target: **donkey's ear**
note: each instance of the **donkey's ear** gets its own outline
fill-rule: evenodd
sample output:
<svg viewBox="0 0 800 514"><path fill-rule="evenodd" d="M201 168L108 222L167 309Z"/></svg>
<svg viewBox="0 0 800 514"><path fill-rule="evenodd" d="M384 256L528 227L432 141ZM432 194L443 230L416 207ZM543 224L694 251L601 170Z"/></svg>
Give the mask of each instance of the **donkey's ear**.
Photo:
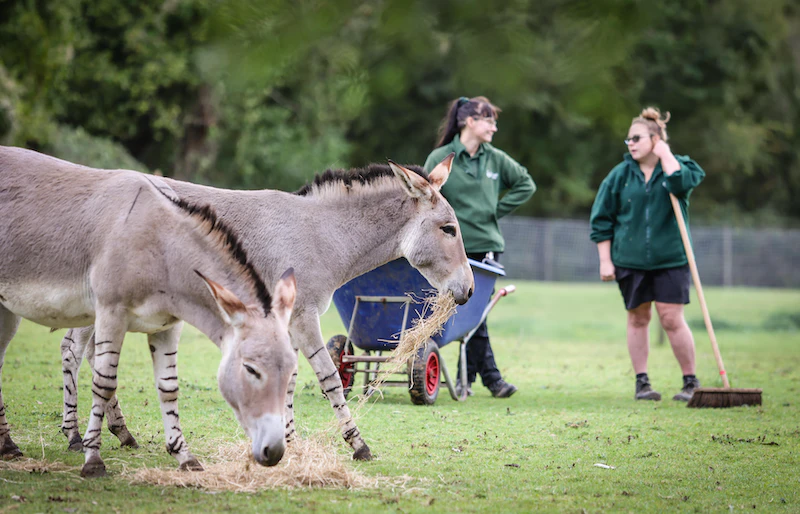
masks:
<svg viewBox="0 0 800 514"><path fill-rule="evenodd" d="M399 177L405 187L406 191L411 197L423 199L430 199L433 195L433 191L430 183L423 177L411 170L395 163L389 159L389 164L395 175Z"/></svg>
<svg viewBox="0 0 800 514"><path fill-rule="evenodd" d="M272 309L277 317L282 320L288 325L296 298L296 281L293 268L289 268L283 274L275 286L272 302Z"/></svg>
<svg viewBox="0 0 800 514"><path fill-rule="evenodd" d="M244 323L246 318L247 310L246 306L241 302L235 294L220 284L206 277L198 270L194 270L201 278L205 283L215 300L225 322L235 327L241 327Z"/></svg>
<svg viewBox="0 0 800 514"><path fill-rule="evenodd" d="M455 155L455 152L451 152L438 164L433 169L429 175L429 179L431 186L438 192L447 180L449 176Z"/></svg>

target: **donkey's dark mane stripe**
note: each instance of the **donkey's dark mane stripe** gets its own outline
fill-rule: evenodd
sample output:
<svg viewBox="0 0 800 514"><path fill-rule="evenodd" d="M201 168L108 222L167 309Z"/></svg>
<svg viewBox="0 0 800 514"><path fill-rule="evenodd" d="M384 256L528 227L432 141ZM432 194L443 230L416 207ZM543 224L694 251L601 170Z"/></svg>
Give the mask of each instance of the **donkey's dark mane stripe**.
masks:
<svg viewBox="0 0 800 514"><path fill-rule="evenodd" d="M265 317L270 313L272 300L271 296L262 279L248 259L246 251L240 242L235 232L219 218L214 209L209 205L198 205L192 204L182 199L176 199L169 196L157 188L164 196L177 206L192 216L208 222L211 226L209 233L216 232L223 236L224 245L235 260L242 265L253 282L258 299L262 305Z"/></svg>
<svg viewBox="0 0 800 514"><path fill-rule="evenodd" d="M347 170L333 170L329 169L322 173L315 176L312 182L306 184L294 193L299 196L308 196L312 194L314 190L325 184L336 182L342 182L345 186L349 188L355 183L366 185L384 177L389 177L394 176L394 173L389 165L385 164L377 164L373 163L364 168L355 168ZM402 165L404 166L429 181L428 175L421 166L414 165Z"/></svg>

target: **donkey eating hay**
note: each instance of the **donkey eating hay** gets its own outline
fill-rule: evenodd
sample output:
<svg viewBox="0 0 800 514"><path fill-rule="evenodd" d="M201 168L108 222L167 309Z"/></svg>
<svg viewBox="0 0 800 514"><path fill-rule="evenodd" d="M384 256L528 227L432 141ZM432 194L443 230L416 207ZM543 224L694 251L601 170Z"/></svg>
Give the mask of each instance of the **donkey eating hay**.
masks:
<svg viewBox="0 0 800 514"><path fill-rule="evenodd" d="M176 349L182 319L197 327L221 348L223 354L218 373L220 390L251 440L254 458L261 464L275 465L285 451L283 403L298 360L289 340L288 325L297 292L292 269L282 275L271 296L233 232L218 220L213 210L182 201L159 179L131 171L95 170L19 148L0 147L0 364L22 317L50 327L76 327L94 323L96 332L91 414L83 444L86 452L82 476L103 476L106 468L100 456L102 420L106 409L116 404L117 370L125 331L148 333L168 449L184 469L203 469L189 450L178 424ZM21 457L20 449L12 441L0 392L0 457Z"/></svg>
<svg viewBox="0 0 800 514"><path fill-rule="evenodd" d="M454 211L438 190L448 178L453 155L449 155L428 176L420 169L413 170L393 163L348 171L325 172L295 194L272 190L252 191L230 191L165 179L171 188L184 200L211 204L225 221L231 224L246 244L251 261L267 281L273 280L290 262L294 268L298 285L297 298L289 327L293 348L301 350L310 363L337 416L344 439L353 447L355 459L371 459L371 453L352 418L344 396L340 377L325 347L318 318L329 307L334 290L354 278L398 257L405 257L439 292L452 293L457 303L464 304L472 293L473 281ZM62 343L65 386L65 416L62 430L71 442L79 439L75 408L77 397L74 381L92 328L71 330ZM286 401L286 438L294 437L293 397L297 373L291 379ZM118 430L125 422L117 403L110 403L107 413L109 425Z"/></svg>

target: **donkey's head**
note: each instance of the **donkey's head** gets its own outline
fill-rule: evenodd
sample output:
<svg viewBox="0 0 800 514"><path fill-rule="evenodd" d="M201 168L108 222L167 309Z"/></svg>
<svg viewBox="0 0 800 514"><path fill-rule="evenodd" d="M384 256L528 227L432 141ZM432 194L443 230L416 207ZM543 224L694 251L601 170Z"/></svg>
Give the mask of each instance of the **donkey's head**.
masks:
<svg viewBox="0 0 800 514"><path fill-rule="evenodd" d="M232 336L222 344L223 355L218 372L218 385L223 396L233 409L239 422L252 441L252 455L259 464L270 466L278 464L285 450L285 401L289 382L297 366L297 354L293 350L289 338L288 327L296 296L296 284L293 271L290 267L275 285L270 310L265 317L262 305L245 306L231 291L201 275L215 299L224 319L232 328Z"/></svg>
<svg viewBox="0 0 800 514"><path fill-rule="evenodd" d="M454 154L450 154L431 171L427 180L413 171L390 161L391 168L403 184L408 195L414 199L416 211L405 226L401 246L402 255L435 287L441 292L451 292L457 304L465 304L472 294L474 286L473 274L466 256L459 225L453 209L439 191L448 178Z"/></svg>

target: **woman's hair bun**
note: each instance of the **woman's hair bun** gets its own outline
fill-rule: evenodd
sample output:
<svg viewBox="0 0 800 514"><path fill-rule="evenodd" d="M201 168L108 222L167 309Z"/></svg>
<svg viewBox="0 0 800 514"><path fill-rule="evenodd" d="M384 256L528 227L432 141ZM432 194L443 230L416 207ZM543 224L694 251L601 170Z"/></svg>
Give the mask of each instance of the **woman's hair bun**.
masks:
<svg viewBox="0 0 800 514"><path fill-rule="evenodd" d="M647 107L641 111L640 117L649 120L651 120L657 123L661 126L665 125L670 119L670 113L668 112L662 117L661 113L659 109L655 107Z"/></svg>

